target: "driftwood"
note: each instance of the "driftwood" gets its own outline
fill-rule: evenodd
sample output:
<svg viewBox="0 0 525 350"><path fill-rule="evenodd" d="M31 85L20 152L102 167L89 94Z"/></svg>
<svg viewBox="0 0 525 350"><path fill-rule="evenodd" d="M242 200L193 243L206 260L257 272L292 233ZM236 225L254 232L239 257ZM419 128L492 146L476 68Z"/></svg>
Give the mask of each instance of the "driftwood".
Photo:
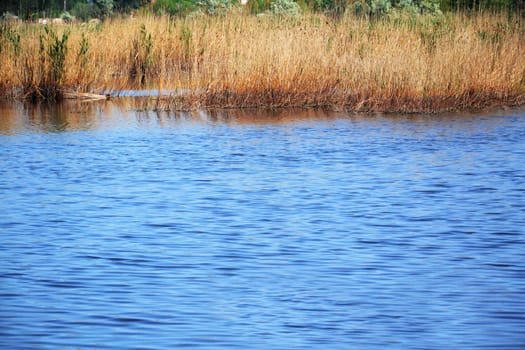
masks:
<svg viewBox="0 0 525 350"><path fill-rule="evenodd" d="M95 94L89 93L69 92L62 92L62 97L66 99L80 99L86 101L90 101L103 100L108 99L108 96L104 95Z"/></svg>

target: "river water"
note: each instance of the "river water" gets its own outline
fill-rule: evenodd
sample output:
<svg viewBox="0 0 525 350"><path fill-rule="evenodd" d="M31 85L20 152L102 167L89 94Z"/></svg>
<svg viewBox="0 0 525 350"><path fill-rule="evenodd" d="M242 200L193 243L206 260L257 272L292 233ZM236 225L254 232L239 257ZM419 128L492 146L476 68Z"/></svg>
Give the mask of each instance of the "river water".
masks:
<svg viewBox="0 0 525 350"><path fill-rule="evenodd" d="M118 100L94 104L69 104L50 106L26 106L17 102L0 106L0 348L5 349L478 349L525 349L525 108L480 113L424 116L356 115L339 112L301 111L251 111L175 113L139 111L133 103Z"/></svg>

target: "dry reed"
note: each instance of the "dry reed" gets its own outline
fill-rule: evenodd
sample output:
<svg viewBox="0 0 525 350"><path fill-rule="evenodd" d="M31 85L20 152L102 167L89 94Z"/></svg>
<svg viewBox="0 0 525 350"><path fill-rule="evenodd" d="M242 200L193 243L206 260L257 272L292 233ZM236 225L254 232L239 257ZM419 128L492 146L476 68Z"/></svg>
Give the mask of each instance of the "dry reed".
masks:
<svg viewBox="0 0 525 350"><path fill-rule="evenodd" d="M167 90L167 96L158 100L161 107L173 109L257 107L328 107L361 111L376 111L427 112L525 103L525 24L522 18L491 14L466 15L454 14L438 17L402 17L374 20L347 18L336 21L318 14L294 18L236 14L224 17L200 17L181 19L147 16L134 19L114 19L94 26L74 24L52 28L59 39L63 33L69 34L63 74L55 84L63 91L92 92L118 91L126 89L152 89ZM42 29L35 25L23 24L10 29L21 36L17 49L5 33L1 35L0 69L0 95L19 95L41 88L50 61L42 60L38 47Z"/></svg>

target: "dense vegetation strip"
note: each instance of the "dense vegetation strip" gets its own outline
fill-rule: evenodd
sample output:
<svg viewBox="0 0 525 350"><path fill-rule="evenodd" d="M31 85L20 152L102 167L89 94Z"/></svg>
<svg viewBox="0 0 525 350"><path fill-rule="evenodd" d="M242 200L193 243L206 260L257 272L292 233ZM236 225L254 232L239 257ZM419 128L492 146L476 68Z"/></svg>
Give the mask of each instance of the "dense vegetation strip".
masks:
<svg viewBox="0 0 525 350"><path fill-rule="evenodd" d="M174 16L183 16L195 13L217 14L226 12L232 9L242 2L250 13L255 14L266 12L313 12L322 13L338 16L348 12L359 13L365 12L369 15L384 15L398 10L420 13L442 11L473 11L490 10L519 12L525 10L525 0L519 0L1 0L0 5L0 14L12 16L16 15L22 20L34 20L47 17L51 18L61 16L66 20L74 18L84 20L140 11L144 11L156 14L168 14Z"/></svg>
<svg viewBox="0 0 525 350"><path fill-rule="evenodd" d="M401 12L375 18L346 14L338 18L320 13L308 13L300 15L269 15L257 16L241 11L233 10L222 16L198 15L182 17L141 14L134 17L113 17L101 22L43 26L35 23L3 22L0 26L0 95L38 99L57 99L66 92L86 92L103 93L128 89L152 89L164 91L166 96L159 99L159 107L172 109L250 107L289 107L322 106L364 111L433 111L525 103L525 25L522 15L485 13L455 13L419 15Z"/></svg>

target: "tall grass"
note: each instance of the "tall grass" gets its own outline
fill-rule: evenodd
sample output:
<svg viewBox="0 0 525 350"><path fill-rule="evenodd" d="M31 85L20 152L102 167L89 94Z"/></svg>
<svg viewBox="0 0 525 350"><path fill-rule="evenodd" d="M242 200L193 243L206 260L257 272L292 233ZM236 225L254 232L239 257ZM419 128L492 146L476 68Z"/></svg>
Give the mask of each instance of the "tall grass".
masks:
<svg viewBox="0 0 525 350"><path fill-rule="evenodd" d="M175 109L251 107L289 107L322 106L360 111L398 111L409 112L475 108L496 105L525 103L525 23L523 18L499 14L451 14L438 17L400 16L376 20L348 17L336 21L321 15L308 15L301 17L253 16L238 14L221 17L200 17L181 19L148 16L135 19L116 19L97 25L70 25L51 29L53 35L45 34L44 29L31 25L20 25L0 31L0 95L13 95L21 91L42 90L51 84L61 91L99 92L129 89L166 89L173 92L162 100L162 107ZM45 48L65 41L67 48L59 76L46 73L58 69L50 51L47 59L43 59L38 49L39 45Z"/></svg>

